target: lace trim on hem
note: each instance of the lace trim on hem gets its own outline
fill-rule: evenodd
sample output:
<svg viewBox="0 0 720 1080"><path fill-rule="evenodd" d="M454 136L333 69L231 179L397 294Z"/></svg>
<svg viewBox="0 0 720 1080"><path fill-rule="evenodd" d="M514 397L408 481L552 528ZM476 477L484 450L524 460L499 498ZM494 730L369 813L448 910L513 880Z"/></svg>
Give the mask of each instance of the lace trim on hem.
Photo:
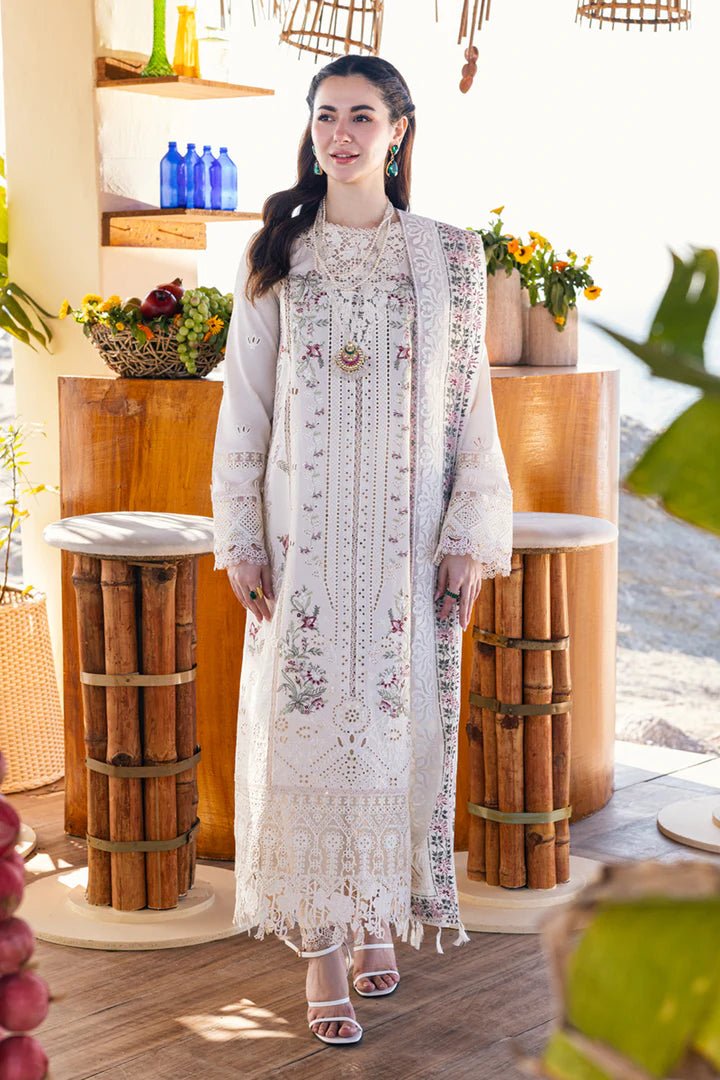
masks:
<svg viewBox="0 0 720 1080"><path fill-rule="evenodd" d="M394 931L394 936L419 951L425 935L425 924L437 929L435 940L436 953L444 954L441 939L443 930L457 930L458 934L452 944L456 947L471 942L471 940L462 923L452 924L424 922L412 914L405 917L391 917L384 920ZM253 922L247 927L248 919L242 917L236 907L233 924L246 930L248 936L253 936L255 940L263 940L265 936L274 933L281 941L288 936L298 923L294 917L288 926L287 916L280 916L283 921L279 927L277 921L268 915L263 921ZM351 935L356 943L363 943L365 932L379 937L383 932L381 927L365 927L363 923L357 924L352 920L334 923L342 927L346 938ZM359 929L360 937L356 937Z"/></svg>

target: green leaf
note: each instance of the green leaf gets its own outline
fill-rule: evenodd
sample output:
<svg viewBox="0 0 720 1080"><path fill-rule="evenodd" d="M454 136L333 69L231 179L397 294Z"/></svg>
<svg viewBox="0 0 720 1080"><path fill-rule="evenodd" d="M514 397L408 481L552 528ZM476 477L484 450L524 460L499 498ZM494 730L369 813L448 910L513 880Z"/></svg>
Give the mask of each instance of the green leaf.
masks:
<svg viewBox="0 0 720 1080"><path fill-rule="evenodd" d="M669 285L655 315L648 341L662 341L672 346L678 351L694 358L704 365L704 343L708 328L718 297L718 283L719 271L717 253L711 249L695 249L693 257L686 263L672 250L673 272Z"/></svg>
<svg viewBox="0 0 720 1080"><path fill-rule="evenodd" d="M673 347L660 341L650 342L637 342L593 319L586 320L600 329L629 350L646 364L656 376L687 385L695 386L709 394L720 395L720 378L705 370L704 365L692 356L675 351Z"/></svg>
<svg viewBox="0 0 720 1080"><path fill-rule="evenodd" d="M557 1080L613 1080L612 1076L589 1061L581 1051L570 1042L564 1032L558 1031L552 1034L545 1048L542 1061L543 1065L547 1071L546 1075Z"/></svg>
<svg viewBox="0 0 720 1080"><path fill-rule="evenodd" d="M2 291L2 295L0 295L0 302L2 306L9 314L18 323L42 345L45 346L46 342L44 337L33 325L30 319L17 301L10 295L8 289Z"/></svg>
<svg viewBox="0 0 720 1080"><path fill-rule="evenodd" d="M696 901L659 898L630 902L601 904L573 954L568 967L566 1011L568 1024L594 1040L605 1043L656 1077L667 1077L704 1029L710 1012L715 1010L720 987L720 896Z"/></svg>
<svg viewBox="0 0 720 1080"><path fill-rule="evenodd" d="M30 296L17 283L11 282L6 286L8 290L22 298L34 307L35 309L48 318L57 318L58 316L45 310L41 305Z"/></svg>
<svg viewBox="0 0 720 1080"><path fill-rule="evenodd" d="M717 479L720 474L720 397L703 396L675 420L646 450L625 479L628 489L638 494L658 497L669 512L682 519L716 533L720 533L720 488Z"/></svg>

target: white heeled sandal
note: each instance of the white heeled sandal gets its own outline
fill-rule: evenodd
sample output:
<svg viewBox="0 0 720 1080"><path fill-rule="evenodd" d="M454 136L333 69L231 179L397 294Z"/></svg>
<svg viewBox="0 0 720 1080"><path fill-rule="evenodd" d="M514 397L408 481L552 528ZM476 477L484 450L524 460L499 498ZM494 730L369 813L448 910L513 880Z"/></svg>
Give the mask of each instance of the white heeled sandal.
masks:
<svg viewBox="0 0 720 1080"><path fill-rule="evenodd" d="M364 997L385 996L394 992L399 982L400 978L399 972L395 969L385 969L382 970L359 973L353 980L353 987L358 994ZM399 976L391 988L378 988L369 992L360 990L356 984L363 979L369 979L373 976L378 976L380 975L395 975ZM393 941L388 942L354 945L354 951L384 948L393 948Z"/></svg>
<svg viewBox="0 0 720 1080"><path fill-rule="evenodd" d="M348 1016L323 1016L311 1020L308 1025L318 1039L328 1044L348 1044L357 1043L363 1035L363 1029L357 1020ZM331 1023L333 1022L354 1024L357 1028L357 1032L351 1036L345 1037L336 1036L332 1037L325 1036L313 1030L314 1025L322 1023ZM285 944L295 951L299 958L314 958L328 954L345 945L347 953L347 971L352 962L349 950L345 941L339 942L325 949L314 951L302 951L285 937ZM308 1001L308 1008L319 1008L350 1003L350 998L347 996L342 998L329 1001Z"/></svg>

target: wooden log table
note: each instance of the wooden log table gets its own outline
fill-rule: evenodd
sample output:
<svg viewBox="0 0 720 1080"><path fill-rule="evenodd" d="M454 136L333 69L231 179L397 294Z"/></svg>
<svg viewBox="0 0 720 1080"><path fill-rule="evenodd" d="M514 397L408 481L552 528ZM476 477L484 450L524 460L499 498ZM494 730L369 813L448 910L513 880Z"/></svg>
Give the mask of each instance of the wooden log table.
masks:
<svg viewBox="0 0 720 1080"><path fill-rule="evenodd" d="M70 376L59 378L61 478L61 512L63 516L115 510L144 510L211 515L210 486L212 449L223 384L217 380L160 380ZM514 496L514 510L587 514L618 523L619 373L616 367L586 364L576 368L543 368L521 365L491 368L495 411ZM615 707L617 542L577 557L567 554L569 620L574 656L571 799L574 821L603 807L612 794ZM234 751L245 611L233 594L224 572L214 572L211 558L203 558L198 565L198 663L205 675L197 687L198 737L204 764L198 775L200 829L197 848L199 857L233 859ZM66 744L65 831L84 837L87 828L85 754L71 554L62 553L65 730ZM472 650L471 619L463 650L456 828L456 848L468 850L469 757L466 731Z"/></svg>

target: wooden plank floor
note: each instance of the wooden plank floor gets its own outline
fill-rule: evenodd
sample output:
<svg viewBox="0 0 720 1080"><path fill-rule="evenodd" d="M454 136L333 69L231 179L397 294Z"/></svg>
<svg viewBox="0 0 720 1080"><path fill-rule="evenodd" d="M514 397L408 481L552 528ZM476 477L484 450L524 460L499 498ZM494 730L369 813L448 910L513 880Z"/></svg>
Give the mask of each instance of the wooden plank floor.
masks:
<svg viewBox="0 0 720 1080"><path fill-rule="evenodd" d="M388 999L353 999L357 1014L366 1031L362 1043L349 1047L324 1046L306 1029L303 963L273 937L259 942L245 935L194 947L150 952L118 952L71 948L38 942L38 970L58 997L37 1034L50 1057L52 1080L219 1080L277 1075L300 1080L380 1076L392 1080L418 1080L441 1073L446 1080L520 1080L514 1064L514 1046L537 1053L553 1028L554 1007L540 941L537 936L472 934L469 946L452 947L452 932L443 935L444 955L434 952L434 934L428 933L419 952L401 943L396 950L403 981ZM706 795L720 787L720 758L618 742L615 796L604 810L571 827L572 852L601 860L719 858L690 850L665 839L656 828L655 812L666 803L694 795ZM22 817L39 835L38 853L28 863L29 878L85 862L85 843L64 833L61 783L10 797Z"/></svg>

